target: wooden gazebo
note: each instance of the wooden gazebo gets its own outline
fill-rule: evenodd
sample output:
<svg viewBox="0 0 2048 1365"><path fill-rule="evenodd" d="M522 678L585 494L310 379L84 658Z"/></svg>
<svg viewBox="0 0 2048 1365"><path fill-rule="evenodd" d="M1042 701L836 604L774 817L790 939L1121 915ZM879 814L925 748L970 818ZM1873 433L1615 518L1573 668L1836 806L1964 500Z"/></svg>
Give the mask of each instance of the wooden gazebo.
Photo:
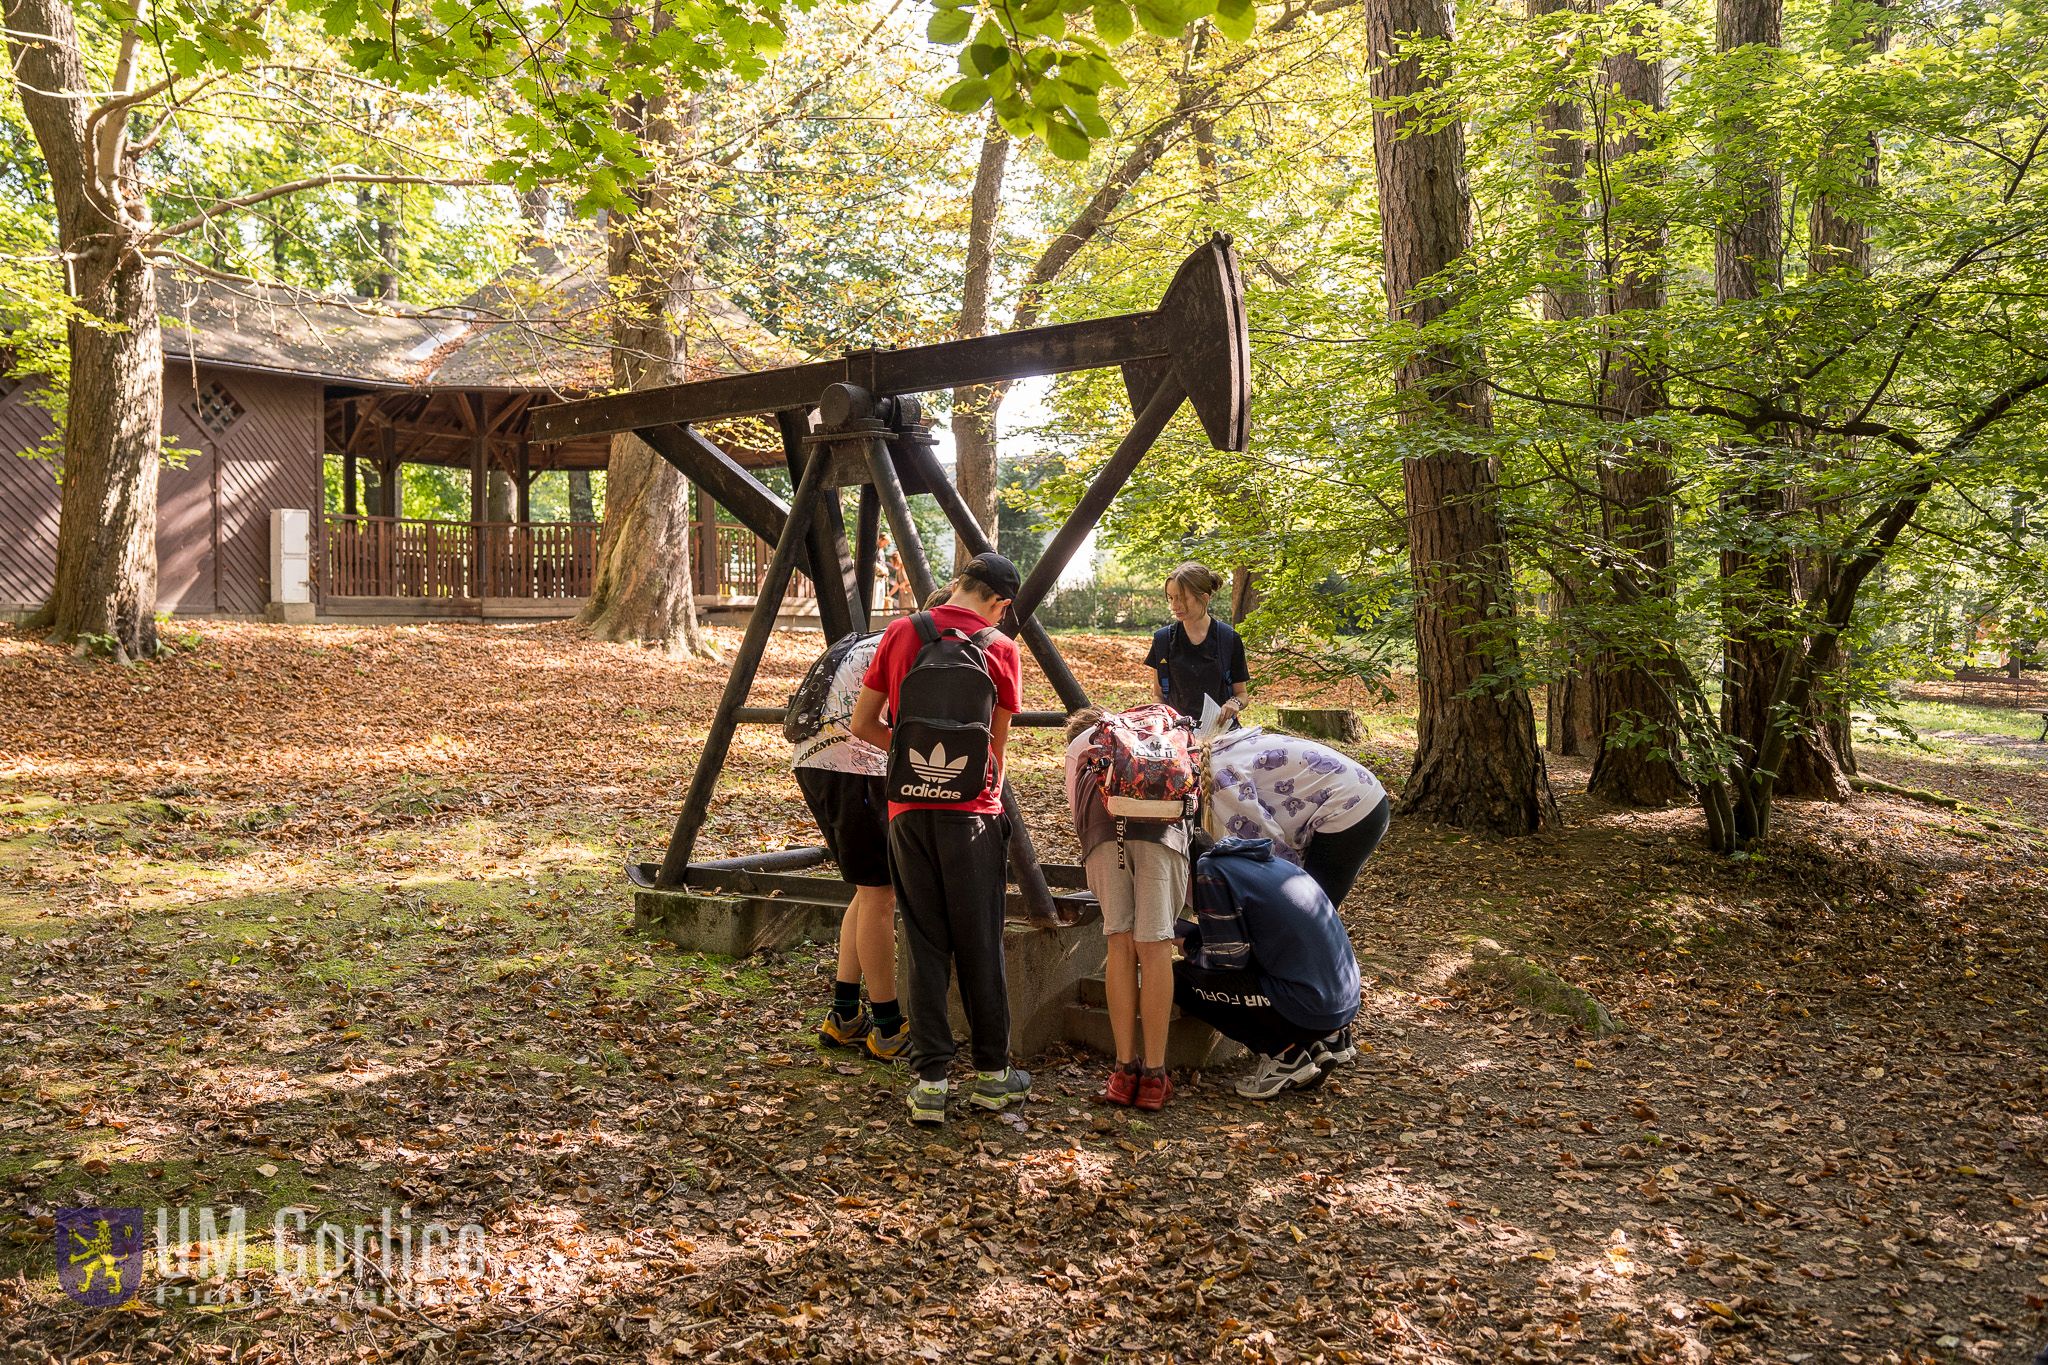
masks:
<svg viewBox="0 0 2048 1365"><path fill-rule="evenodd" d="M158 516L159 606L180 613L262 614L270 603L271 511L296 508L312 512L311 579L318 614L348 617L571 614L590 590L600 526L594 518L533 522L529 494L539 473L603 470L611 441L602 436L537 446L527 438L532 415L555 403L613 389L602 240L587 232L532 252L522 266L455 306L441 309L178 273L164 275L165 432L180 457L160 471ZM45 441L54 423L36 399L37 376L0 372L0 617L31 611L47 597L54 575L59 497L53 462L12 457ZM695 589L706 606L752 606L770 549L740 521L721 515L709 496L700 496L693 548ZM691 378L733 376L790 362L789 349L713 290L695 290L688 342ZM469 470L471 495L467 518L441 521L403 515L401 470L417 463ZM783 463L782 443L771 422L721 432L736 461L753 468ZM341 463L340 507L328 511L328 458ZM809 601L808 580L788 594Z"/></svg>

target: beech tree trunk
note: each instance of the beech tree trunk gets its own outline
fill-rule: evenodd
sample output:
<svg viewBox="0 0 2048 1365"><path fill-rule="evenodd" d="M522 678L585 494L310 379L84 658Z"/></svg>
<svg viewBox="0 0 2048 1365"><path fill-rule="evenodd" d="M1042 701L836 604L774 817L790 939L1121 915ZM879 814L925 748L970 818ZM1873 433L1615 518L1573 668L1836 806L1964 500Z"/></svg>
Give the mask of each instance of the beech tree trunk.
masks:
<svg viewBox="0 0 2048 1365"><path fill-rule="evenodd" d="M607 495L592 594L580 621L596 638L634 641L669 653L708 656L711 652L696 617L691 570L693 485L634 434L615 435L607 466ZM635 102L620 117L662 153L637 196L637 212L608 218L608 267L613 300L611 327L615 378L623 387L638 389L680 382L686 367L685 324L689 302L691 220L686 215L677 156L697 112L693 102L678 120L667 93Z"/></svg>
<svg viewBox="0 0 2048 1365"><path fill-rule="evenodd" d="M1869 230L1858 209L1871 201L1880 185L1880 146L1874 130L1860 138L1860 153L1842 188L1824 188L1815 195L1809 214L1808 270L1814 277L1840 271L1862 275L1869 267ZM1850 661L1838 641L1832 642L1817 662L1818 676L1815 691L1822 712L1818 718L1829 747L1844 774L1857 772L1848 707L1847 673ZM1826 31L1836 46L1867 45L1872 57L1888 51L1891 30L1883 20L1869 15L1864 6L1842 0ZM1851 436L1838 442L1843 452L1853 459L1858 441Z"/></svg>
<svg viewBox="0 0 2048 1365"><path fill-rule="evenodd" d="M991 116L985 132L971 195L968 243L958 335L962 340L987 334L996 230L999 222L1010 140L1000 123ZM996 431L1001 392L996 385L954 389L952 423L956 461L955 482L968 508L993 544L997 537L998 485ZM962 568L972 556L956 536L955 569Z"/></svg>
<svg viewBox="0 0 2048 1365"><path fill-rule="evenodd" d="M596 520L591 477L589 471L574 470L567 471L568 503L568 513L570 521L587 523Z"/></svg>
<svg viewBox="0 0 2048 1365"><path fill-rule="evenodd" d="M1682 748L1678 711L1668 670L1637 651L1616 651L1602 655L1595 691L1599 746L1588 788L1592 794L1623 805L1661 806L1689 798L1693 791L1679 764ZM1601 458L1602 534L1619 574L1628 575L1630 597L1651 602L1671 597L1675 507L1667 454L1661 444L1630 433L1616 437ZM1665 285L1659 266L1667 241L1663 222L1624 222L1610 190L1604 207L1618 258L1604 262L1609 312L1622 318L1663 309ZM1645 349L1648 339L1615 324L1616 337L1605 357L1601 405L1616 423L1638 422L1664 407L1664 373ZM1626 51L1606 60L1606 81L1612 93L1610 120L1620 131L1602 154L1621 164L1645 149L1639 119L1663 108L1662 74L1658 64ZM1601 182L1612 187L1612 170Z"/></svg>
<svg viewBox="0 0 2048 1365"><path fill-rule="evenodd" d="M145 251L149 206L117 172L125 157L119 130L102 127L97 147L87 117L102 84L85 70L72 8L62 0L8 0L4 7L17 92L48 168L60 246L67 258L70 291L88 320L73 320L69 326L70 386L65 434L56 574L51 598L37 618L60 640L106 639L116 659L147 657L155 652L157 487L161 447L163 365L156 277Z"/></svg>
<svg viewBox="0 0 2048 1365"><path fill-rule="evenodd" d="M1796 492L1757 455L1751 455L1747 486L1739 497L1744 511L1763 539L1755 549L1731 548L1721 556L1729 625L1723 664L1723 727L1752 758L1765 750L1768 730L1790 726L1791 739L1773 779L1777 795L1845 801L1849 789L1827 740L1826 728L1812 714L1774 715L1770 698L1788 652L1802 648L1793 618L1795 581L1790 553L1776 542L1786 518L1795 514ZM1755 300L1781 283L1781 186L1768 150L1739 147L1754 131L1744 120L1731 120L1723 151L1729 163L1723 168L1736 202L1716 235L1715 278L1717 301L1724 305ZM1723 54L1747 47L1774 49L1781 44L1782 0L1717 0L1717 45ZM1747 840L1756 834L1738 801L1738 836ZM1764 432L1764 441L1782 441L1782 434Z"/></svg>
<svg viewBox="0 0 2048 1365"><path fill-rule="evenodd" d="M1583 183L1586 164L1583 109L1575 100L1547 100L1535 133L1549 215L1545 235L1550 248L1549 272L1554 276L1540 290L1544 319L1554 322L1587 317L1591 314ZM1554 620L1565 650L1565 673L1546 684L1545 747L1561 757L1591 754L1597 736L1594 700L1594 653L1576 638L1570 612L1579 595L1571 584L1560 581L1551 599ZM1526 11L1531 19L1579 7L1579 0L1527 0ZM1584 528L1585 511L1574 505L1574 520Z"/></svg>
<svg viewBox="0 0 2048 1365"><path fill-rule="evenodd" d="M1586 163L1583 108L1575 101L1553 99L1545 103L1538 131L1538 149L1550 212L1547 236L1552 247L1550 265L1555 278L1542 289L1544 318L1555 321L1588 317L1591 312L1583 181ZM1527 0L1526 11L1532 20L1552 13L1583 8L1583 0Z"/></svg>
<svg viewBox="0 0 2048 1365"><path fill-rule="evenodd" d="M1404 463L1410 560L1415 580L1419 697L1418 750L1401 805L1406 816L1501 834L1527 834L1556 815L1528 696L1518 681L1520 666L1512 622L1512 593L1494 470L1486 456L1456 449L1458 433L1481 437L1491 429L1489 392L1476 377L1484 360L1475 350L1438 343L1420 351L1396 374L1397 389L1409 398L1403 426L1436 428L1446 439ZM1379 58L1370 75L1387 295L1391 317L1422 326L1442 314L1451 300L1424 284L1458 261L1470 244L1470 205L1464 174L1461 124L1419 115L1409 102L1432 91L1415 58L1393 56L1410 35L1426 40L1449 37L1451 22L1446 0L1367 0L1368 49Z"/></svg>
<svg viewBox="0 0 2048 1365"><path fill-rule="evenodd" d="M1546 684L1545 747L1552 754L1571 757L1593 754L1598 738L1593 654L1574 647L1569 619L1579 596L1571 583L1558 579L1551 597L1551 614L1568 653L1566 671Z"/></svg>

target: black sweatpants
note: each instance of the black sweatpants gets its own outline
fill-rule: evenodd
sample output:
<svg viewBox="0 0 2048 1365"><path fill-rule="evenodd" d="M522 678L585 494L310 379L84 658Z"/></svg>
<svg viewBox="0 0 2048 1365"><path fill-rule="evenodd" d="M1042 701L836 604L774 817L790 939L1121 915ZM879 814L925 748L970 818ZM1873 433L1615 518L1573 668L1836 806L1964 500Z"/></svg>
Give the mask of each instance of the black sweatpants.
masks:
<svg viewBox="0 0 2048 1365"><path fill-rule="evenodd" d="M1005 817L943 810L909 810L889 821L890 872L904 926L910 976L906 998L910 1033L909 1062L914 1074L925 1081L943 1079L957 1051L947 1012L949 982L957 967L974 1066L991 1072L1008 1066L1010 1021L1003 955L1007 855Z"/></svg>
<svg viewBox="0 0 2048 1365"><path fill-rule="evenodd" d="M1378 847L1389 828L1391 797L1383 799L1368 816L1342 831L1312 835L1302 855L1304 871L1322 888L1333 906L1340 906L1354 884L1364 863Z"/></svg>
<svg viewBox="0 0 2048 1365"><path fill-rule="evenodd" d="M1200 1019L1221 1034L1263 1056L1277 1055L1289 1047L1310 1043L1328 1035L1332 1030L1305 1029L1290 1022L1270 1003L1258 974L1246 971L1216 971L1195 966L1184 960L1174 961L1175 1001L1182 1013Z"/></svg>

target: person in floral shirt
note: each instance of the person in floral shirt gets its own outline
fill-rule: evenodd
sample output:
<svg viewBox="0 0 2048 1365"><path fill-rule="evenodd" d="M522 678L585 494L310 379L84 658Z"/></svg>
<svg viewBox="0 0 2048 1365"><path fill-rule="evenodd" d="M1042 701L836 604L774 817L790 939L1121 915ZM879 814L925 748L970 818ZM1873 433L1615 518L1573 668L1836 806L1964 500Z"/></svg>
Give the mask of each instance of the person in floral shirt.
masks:
<svg viewBox="0 0 2048 1365"><path fill-rule="evenodd" d="M1340 905L1389 827L1389 802L1382 784L1367 767L1330 747L1307 739L1254 727L1221 734L1208 744L1204 827L1214 838L1271 839L1276 856L1299 865L1321 886L1333 905Z"/></svg>

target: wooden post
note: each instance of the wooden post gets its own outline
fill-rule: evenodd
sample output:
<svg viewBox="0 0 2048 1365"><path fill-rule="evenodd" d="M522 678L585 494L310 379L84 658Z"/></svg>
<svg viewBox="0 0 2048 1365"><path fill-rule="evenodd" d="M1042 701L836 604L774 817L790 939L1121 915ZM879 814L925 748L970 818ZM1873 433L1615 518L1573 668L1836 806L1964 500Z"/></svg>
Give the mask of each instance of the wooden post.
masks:
<svg viewBox="0 0 2048 1365"><path fill-rule="evenodd" d="M684 884L691 855L729 751L733 733L765 649L779 617L782 601L820 498L829 461L821 458L808 462L797 487L783 531L770 558L743 641L733 661L728 680L707 735L683 809L679 814L657 879L658 887L675 887Z"/></svg>
<svg viewBox="0 0 2048 1365"><path fill-rule="evenodd" d="M470 538L469 595L479 598L492 594L487 572L487 537L485 523L487 512L487 441L483 411L483 401L480 395L467 394L462 396L472 421L470 460Z"/></svg>
<svg viewBox="0 0 2048 1365"><path fill-rule="evenodd" d="M836 489L827 488L811 524L807 541L810 573L815 586L821 626L828 641L839 639L853 629L852 599L856 591L846 543L844 521ZM799 479L809 462L828 459L825 446L806 449L807 421L806 409L778 411L776 418L784 446L785 458L793 480Z"/></svg>
<svg viewBox="0 0 2048 1365"><path fill-rule="evenodd" d="M518 438L517 457L517 471L515 493L515 520L522 525L530 522L530 488L534 473L531 467L530 438L523 434Z"/></svg>
<svg viewBox="0 0 2048 1365"><path fill-rule="evenodd" d="M862 484L859 490L855 576L857 604L856 615L860 628L864 631L872 629L873 594L879 559L880 506L875 488L870 484Z"/></svg>
<svg viewBox="0 0 2048 1365"><path fill-rule="evenodd" d="M698 595L708 597L720 596L720 567L721 555L717 503L703 487L697 486L695 499L698 535L697 553L693 558L693 575Z"/></svg>
<svg viewBox="0 0 2048 1365"><path fill-rule="evenodd" d="M958 489L947 479L929 449L920 443L907 441L897 447L918 472L970 554L992 553L995 549L971 513ZM1059 653L1042 624L1032 615L1019 625L1014 615L1005 624L1006 628L1014 627L1036 658L1066 710L1072 712L1091 705L1087 693Z"/></svg>
<svg viewBox="0 0 2048 1365"><path fill-rule="evenodd" d="M377 595L388 596L395 595L395 549L396 523L402 512L402 492L399 461L395 449L395 433L387 413L379 433L379 495L381 520L378 526L377 575Z"/></svg>
<svg viewBox="0 0 2048 1365"><path fill-rule="evenodd" d="M402 489L399 475L400 461L396 453L395 431L387 418L379 433L380 450L379 465L379 515L394 519L402 516Z"/></svg>
<svg viewBox="0 0 2048 1365"><path fill-rule="evenodd" d="M861 438L873 480L916 596L921 603L937 588L887 443L879 433ZM1010 823L1008 846L1015 879L1032 921L1046 925L1058 924L1058 915L1012 785L1005 774L1001 791L1002 804Z"/></svg>

